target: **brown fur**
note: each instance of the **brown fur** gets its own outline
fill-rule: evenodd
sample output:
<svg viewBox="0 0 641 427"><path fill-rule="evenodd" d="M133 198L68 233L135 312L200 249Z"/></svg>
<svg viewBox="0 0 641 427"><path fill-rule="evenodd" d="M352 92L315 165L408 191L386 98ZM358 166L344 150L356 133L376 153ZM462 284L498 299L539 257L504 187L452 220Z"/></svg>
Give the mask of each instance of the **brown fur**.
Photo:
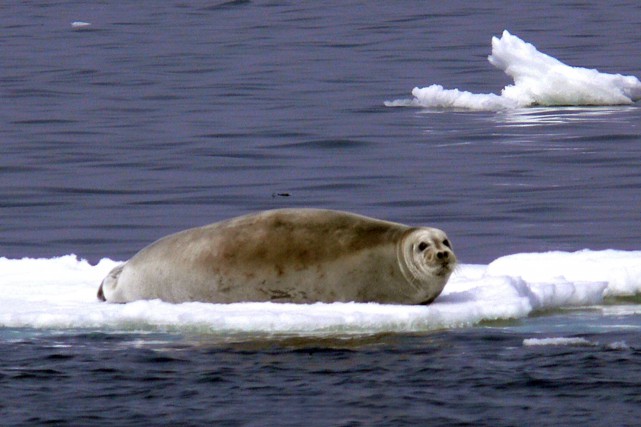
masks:
<svg viewBox="0 0 641 427"><path fill-rule="evenodd" d="M440 230L412 227L344 212L312 209L283 209L252 214L185 231L168 236L143 249L130 260L112 271L105 279L97 296L116 302L158 298L172 302L195 301L224 302L251 301L271 301L295 302L370 301L407 303L419 303L432 300L439 294L448 278L455 260L453 253L442 245L443 237L431 243L433 248L441 248L441 256L451 254L451 259L436 260L433 249L417 255L414 242L402 243L418 232L431 237L445 235ZM398 264L420 258L419 264L430 265L428 273L419 268L409 269ZM405 248L401 254L399 244ZM405 261L399 261L400 253Z"/></svg>

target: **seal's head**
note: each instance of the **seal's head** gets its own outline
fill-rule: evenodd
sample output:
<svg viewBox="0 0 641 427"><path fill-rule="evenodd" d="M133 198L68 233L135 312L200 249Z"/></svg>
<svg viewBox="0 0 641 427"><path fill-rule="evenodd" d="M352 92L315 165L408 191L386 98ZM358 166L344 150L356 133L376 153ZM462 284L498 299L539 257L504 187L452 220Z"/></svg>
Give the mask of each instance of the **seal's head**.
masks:
<svg viewBox="0 0 641 427"><path fill-rule="evenodd" d="M409 230L400 241L397 248L397 255L400 268L405 278L416 292L417 303L430 304L442 291L456 265L456 258L447 235L442 230L426 227L417 227Z"/></svg>

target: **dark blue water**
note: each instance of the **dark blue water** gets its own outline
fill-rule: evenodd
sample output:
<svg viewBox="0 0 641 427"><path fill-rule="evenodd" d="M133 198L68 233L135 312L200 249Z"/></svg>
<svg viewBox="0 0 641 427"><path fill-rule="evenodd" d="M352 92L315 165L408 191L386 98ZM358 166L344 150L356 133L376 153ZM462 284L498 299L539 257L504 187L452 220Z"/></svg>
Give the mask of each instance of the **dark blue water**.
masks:
<svg viewBox="0 0 641 427"><path fill-rule="evenodd" d="M526 5L501 2L289 2L17 1L0 4L0 257L50 257L72 253L96 262L99 258L126 259L147 243L174 231L257 210L289 206L309 206L347 210L406 223L434 225L447 231L463 263L486 263L505 254L551 250L605 249L638 250L641 242L641 109L638 103L628 107L560 108L505 112L432 111L384 107L383 101L408 97L412 87L435 84L482 93L497 92L511 81L487 62L491 38L506 29L566 63L640 77L641 5L631 0L614 3L544 1ZM469 425L632 425L640 414L637 390L641 380L638 331L585 331L580 320L560 334L586 337L597 346L523 347L523 339L558 332L549 317L541 331L513 324L413 336L365 337L346 341L262 339L240 343L208 343L206 337L159 336L83 331L2 331L0 364L0 413L5 425L61 424L386 425L448 424ZM92 23L81 29L71 28L74 20ZM611 348L606 343L625 342L627 348ZM595 326L607 321L598 317L586 322Z"/></svg>
<svg viewBox="0 0 641 427"><path fill-rule="evenodd" d="M641 375L641 343L636 337L635 348L617 349L602 343L586 346L523 347L521 334L497 328L477 328L416 336L399 335L336 339L287 338L223 344L192 337L182 341L166 342L166 336L113 335L84 333L40 337L36 335L25 341L2 343L0 383L4 392L0 406L4 425L219 425L348 426L371 425L485 425L498 426L531 425L551 426L583 424L629 426L636 425L640 411L639 379ZM588 341L603 338L592 334L580 334Z"/></svg>

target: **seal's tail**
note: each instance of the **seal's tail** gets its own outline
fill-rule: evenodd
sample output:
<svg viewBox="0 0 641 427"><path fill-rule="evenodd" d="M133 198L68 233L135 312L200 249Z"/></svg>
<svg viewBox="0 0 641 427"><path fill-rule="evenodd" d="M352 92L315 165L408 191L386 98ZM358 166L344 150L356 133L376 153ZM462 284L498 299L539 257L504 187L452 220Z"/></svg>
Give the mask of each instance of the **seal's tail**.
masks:
<svg viewBox="0 0 641 427"><path fill-rule="evenodd" d="M110 290L112 290L117 286L117 282L120 274L125 264L121 264L111 270L107 276L103 280L98 290L97 297L100 301L106 302L107 300L106 296L104 291L105 287Z"/></svg>

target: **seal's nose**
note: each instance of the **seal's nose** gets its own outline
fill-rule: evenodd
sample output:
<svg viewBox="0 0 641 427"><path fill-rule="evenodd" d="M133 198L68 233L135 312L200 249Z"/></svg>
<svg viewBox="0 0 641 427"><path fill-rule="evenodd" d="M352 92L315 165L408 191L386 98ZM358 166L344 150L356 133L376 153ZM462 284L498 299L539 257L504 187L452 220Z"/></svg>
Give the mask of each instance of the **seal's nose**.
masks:
<svg viewBox="0 0 641 427"><path fill-rule="evenodd" d="M449 257L449 255L448 251L438 251L436 254L437 259L441 260L442 261L447 261Z"/></svg>

